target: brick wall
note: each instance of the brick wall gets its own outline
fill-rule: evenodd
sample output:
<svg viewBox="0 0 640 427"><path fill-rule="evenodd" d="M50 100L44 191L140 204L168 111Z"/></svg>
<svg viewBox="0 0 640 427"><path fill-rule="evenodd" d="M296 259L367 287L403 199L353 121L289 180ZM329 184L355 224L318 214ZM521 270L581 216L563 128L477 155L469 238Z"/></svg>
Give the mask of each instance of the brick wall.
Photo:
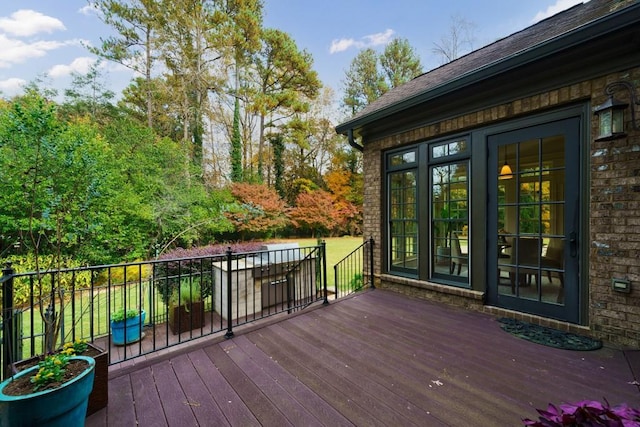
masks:
<svg viewBox="0 0 640 427"><path fill-rule="evenodd" d="M628 136L614 141L593 141L597 131L597 120L592 120L592 135L583 142L589 144L590 162L587 179L590 189L588 232L589 239L588 274L589 297L588 306L588 332L614 345L640 349L640 132L631 129L631 114L628 108L626 113ZM591 102L592 107L607 100L603 90L608 83L618 80L632 81L636 87L640 87L640 67L627 72L614 74L560 88L482 110L473 112L374 141L365 141L364 162L365 166L364 223L365 237L373 237L376 242L382 242L383 225L380 220L384 208L381 198L384 183L381 176L383 151L393 147L397 147L510 119L579 102ZM383 248L378 243L375 247L375 268L378 285L458 306L495 312L493 308L481 307L475 294L448 296L439 295L444 291L439 285L393 280L381 271ZM612 291L611 280L615 277L630 280L633 289L629 295ZM630 102L628 94L616 91L616 98ZM536 321L535 317L527 315L526 319ZM575 329L573 325L563 325L568 329ZM550 323L540 317L539 323Z"/></svg>

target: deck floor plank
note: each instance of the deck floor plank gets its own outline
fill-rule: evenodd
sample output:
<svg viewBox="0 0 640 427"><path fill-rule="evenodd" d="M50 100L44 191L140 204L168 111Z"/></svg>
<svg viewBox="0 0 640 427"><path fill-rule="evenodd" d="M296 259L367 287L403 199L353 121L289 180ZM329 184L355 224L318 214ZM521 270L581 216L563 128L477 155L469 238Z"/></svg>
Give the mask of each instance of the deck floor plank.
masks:
<svg viewBox="0 0 640 427"><path fill-rule="evenodd" d="M343 380L327 370L316 370L317 365L309 362L299 348L290 343L281 341L271 328L267 328L255 334L250 334L249 339L267 354L290 372L355 425L385 426L366 407L352 398L355 391L355 386L347 394L343 393L347 386L343 385Z"/></svg>
<svg viewBox="0 0 640 427"><path fill-rule="evenodd" d="M212 397L225 416L228 423L233 426L244 426L259 425L258 421L243 401L220 372L211 359L201 348L199 350L189 353L189 357Z"/></svg>
<svg viewBox="0 0 640 427"><path fill-rule="evenodd" d="M234 339L232 345L225 346L225 350L230 359L242 370L280 412L285 415L292 425L316 426L322 425L306 408L297 401L295 395L290 394L283 386L264 370L269 369L270 365L264 365L260 366L254 361L249 356L238 344L237 339Z"/></svg>
<svg viewBox="0 0 640 427"><path fill-rule="evenodd" d="M135 405L138 424L143 425L164 426L168 425L166 417L166 407L163 406L154 378L154 374L150 368L147 368L136 371L130 375L131 385L133 392L131 403ZM110 383L109 392L109 399L111 402L112 388ZM110 410L115 407L110 402L109 406Z"/></svg>
<svg viewBox="0 0 640 427"><path fill-rule="evenodd" d="M192 410L197 420L198 424L203 425L209 424L219 426L229 425L228 421L210 393L188 355L184 354L171 359L172 366L176 376L186 396L186 403Z"/></svg>
<svg viewBox="0 0 640 427"><path fill-rule="evenodd" d="M152 355L122 363L127 368L111 367L109 407L87 418L87 426L126 425L257 425L276 426L287 425L376 426L395 425L462 426L475 425L492 426L521 425L522 418L537 418L536 408L546 408L549 402L560 403L589 399L636 405L640 398L640 389L634 382L640 353L631 353L609 348L586 352L559 350L518 339L502 331L496 319L486 314L457 309L381 290L365 292L240 332L230 340L212 339L172 354L170 350L155 362Z"/></svg>
<svg viewBox="0 0 640 427"><path fill-rule="evenodd" d="M197 425L196 418L190 406L190 403L182 388L173 368L173 363L178 363L182 358L178 358L152 365L151 368L156 385L160 401L167 420L168 425L172 426L179 425Z"/></svg>
<svg viewBox="0 0 640 427"><path fill-rule="evenodd" d="M235 345L232 339L225 342L208 347L205 350L216 366L232 387L250 409L260 424L264 426L281 426L292 425L287 419L269 399L264 395L260 389L235 363L227 354Z"/></svg>
<svg viewBox="0 0 640 427"><path fill-rule="evenodd" d="M359 322L355 318L346 328L341 325L345 323L345 315L340 315L322 315L322 323L328 327L318 329L317 335L322 335L330 344L335 341L331 339L332 334L348 340L354 353L375 355L367 367L373 378L386 378L387 382L396 383L394 389L413 402L419 402L428 397L430 402L437 405L438 394L433 390L443 386L453 388L461 401L459 411L474 409L479 413L489 408L498 411L508 410L508 406L514 405L504 399L518 394L518 388L496 382L493 371L481 365L472 371L477 378L485 371L489 372L481 380L483 387L491 387L499 393L496 400L481 389L473 389L471 385L469 369L474 361L459 350L466 347L457 343L457 339L449 337L431 342L423 338L421 342L412 342L402 339L395 340L391 347L388 330L382 330L377 326L389 324L384 318L375 317L369 322ZM306 317L295 324L297 328L308 329L313 325L305 324ZM443 351L446 345L447 359L434 355ZM438 351L425 351L430 346ZM319 316L316 311L307 317ZM358 340L362 336L367 336L368 340ZM431 413L438 413L432 406ZM447 402L448 412L451 404ZM447 344L446 339L453 341ZM413 395L407 394L413 390ZM462 370L463 375L457 374ZM448 399L452 391L447 394Z"/></svg>
<svg viewBox="0 0 640 427"><path fill-rule="evenodd" d="M307 386L261 350L245 336L241 335L234 339L237 345L244 351L276 381L287 390L290 394L294 398L319 420L324 420L324 425L335 426L352 426L353 424Z"/></svg>

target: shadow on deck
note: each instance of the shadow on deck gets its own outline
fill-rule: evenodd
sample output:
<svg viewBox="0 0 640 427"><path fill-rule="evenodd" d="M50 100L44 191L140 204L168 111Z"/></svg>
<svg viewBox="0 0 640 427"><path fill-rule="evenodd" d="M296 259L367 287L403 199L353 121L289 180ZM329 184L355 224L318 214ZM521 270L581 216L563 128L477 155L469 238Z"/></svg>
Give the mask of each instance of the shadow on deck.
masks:
<svg viewBox="0 0 640 427"><path fill-rule="evenodd" d="M605 398L613 405L624 402L636 406L640 400L638 385L640 358L637 352L624 352L609 348L586 352L567 351L543 346L518 339L502 331L497 321L489 315L455 309L381 290L372 290L324 306L318 305L297 315L280 317L235 330L236 336L229 340L214 336L169 349L158 355L144 357L110 367L109 407L87 418L87 426L126 425L156 426L217 425L249 426L324 425L517 426L525 417L536 418L535 408L545 408L549 402L559 403L586 399L601 400Z"/></svg>

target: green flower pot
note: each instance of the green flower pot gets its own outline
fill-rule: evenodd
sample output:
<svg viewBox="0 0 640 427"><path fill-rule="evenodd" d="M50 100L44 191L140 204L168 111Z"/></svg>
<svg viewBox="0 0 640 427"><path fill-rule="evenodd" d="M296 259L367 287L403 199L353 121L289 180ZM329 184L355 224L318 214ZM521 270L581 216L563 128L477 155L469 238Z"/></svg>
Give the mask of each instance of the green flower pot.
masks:
<svg viewBox="0 0 640 427"><path fill-rule="evenodd" d="M19 396L6 395L3 390L12 381L23 376L32 376L39 370L38 366L31 367L0 383L0 426L10 426L14 427L29 426L67 427L84 426L89 396L93 386L95 362L93 358L84 356L72 356L70 360L84 360L88 365L84 372L56 389L46 390Z"/></svg>

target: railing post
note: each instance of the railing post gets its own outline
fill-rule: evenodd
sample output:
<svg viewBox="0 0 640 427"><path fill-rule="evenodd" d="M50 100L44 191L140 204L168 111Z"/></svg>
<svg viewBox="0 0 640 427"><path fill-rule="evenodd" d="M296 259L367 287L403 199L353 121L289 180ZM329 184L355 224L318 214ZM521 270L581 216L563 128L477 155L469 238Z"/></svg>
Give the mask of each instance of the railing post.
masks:
<svg viewBox="0 0 640 427"><path fill-rule="evenodd" d="M324 300L323 304L328 306L329 302L328 299L327 280L327 276L326 253L326 241L323 239L320 245L321 247L322 273L323 286L324 296Z"/></svg>
<svg viewBox="0 0 640 427"><path fill-rule="evenodd" d="M370 276L370 280L371 288L375 290L374 277L374 250L373 252L374 245L374 241L373 237L370 237L369 242L369 256Z"/></svg>
<svg viewBox="0 0 640 427"><path fill-rule="evenodd" d="M232 256L233 252L230 246L226 252L227 258L227 331L224 338L228 339L233 338L234 334L232 330L232 270Z"/></svg>
<svg viewBox="0 0 640 427"><path fill-rule="evenodd" d="M2 271L3 282L2 287L3 293L2 310L3 329L2 352L3 361L2 364L2 380L11 375L9 368L14 355L12 350L14 347L13 339L19 335L13 332L13 276L14 272L10 262L7 262L5 267Z"/></svg>

